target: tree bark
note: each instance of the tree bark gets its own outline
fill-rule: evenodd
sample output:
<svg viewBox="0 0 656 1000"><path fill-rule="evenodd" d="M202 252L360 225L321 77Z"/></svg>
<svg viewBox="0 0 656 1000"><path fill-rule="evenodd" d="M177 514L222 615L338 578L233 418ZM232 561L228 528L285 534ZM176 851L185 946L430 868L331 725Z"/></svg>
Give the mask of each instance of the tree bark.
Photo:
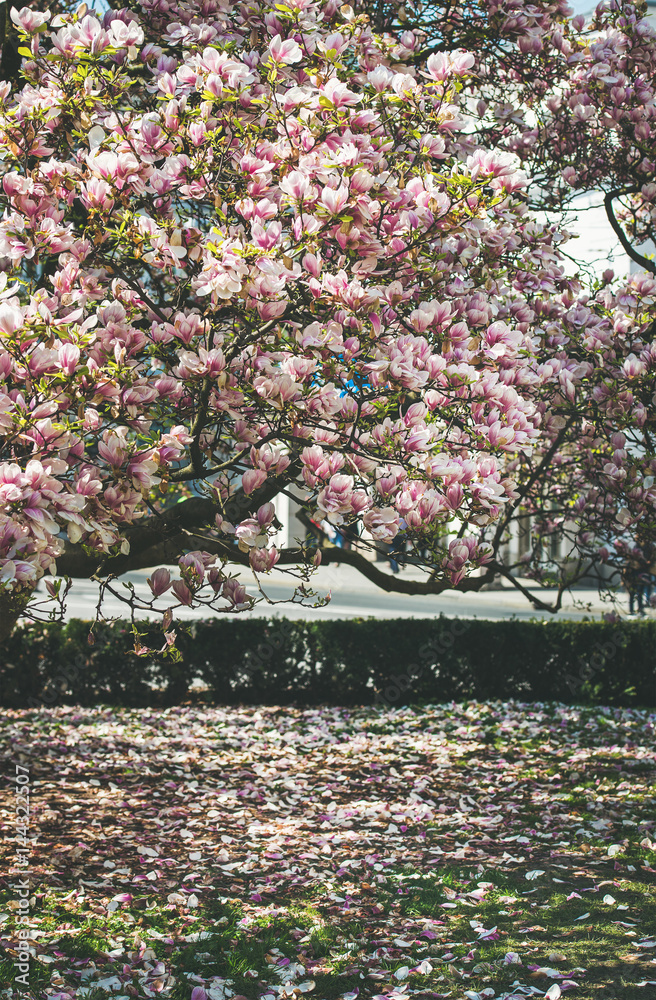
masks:
<svg viewBox="0 0 656 1000"><path fill-rule="evenodd" d="M32 590L25 590L17 593L5 591L0 592L0 644L4 643L11 633L29 601L32 594Z"/></svg>
<svg viewBox="0 0 656 1000"><path fill-rule="evenodd" d="M217 513L234 523L253 515L263 504L273 500L300 471L300 460L294 459L285 475L268 479L259 489L248 495L241 488L222 504L209 498L196 496L188 498L159 513L144 519L126 528L123 535L130 545L129 553L110 556L101 553L88 555L79 545L64 544L64 553L57 559L58 574L71 577L118 576L135 569L153 566L162 560L161 551L166 552L166 558L175 560L186 549L202 547L210 551L232 552L233 548L219 541L214 549L210 540L198 539L197 532L211 527Z"/></svg>

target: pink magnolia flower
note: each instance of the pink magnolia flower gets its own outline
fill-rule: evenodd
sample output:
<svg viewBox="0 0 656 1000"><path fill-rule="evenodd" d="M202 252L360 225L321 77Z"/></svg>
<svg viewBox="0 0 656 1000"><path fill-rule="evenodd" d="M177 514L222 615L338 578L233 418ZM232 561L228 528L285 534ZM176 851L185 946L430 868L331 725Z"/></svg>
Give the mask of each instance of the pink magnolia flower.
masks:
<svg viewBox="0 0 656 1000"><path fill-rule="evenodd" d="M631 352L622 364L622 369L627 378L631 379L636 378L645 373L646 369L646 365Z"/></svg>
<svg viewBox="0 0 656 1000"><path fill-rule="evenodd" d="M284 315L287 308L288 302L287 300L278 300L280 301L266 302L259 302L257 307L260 317L264 320L269 320L279 318Z"/></svg>
<svg viewBox="0 0 656 1000"><path fill-rule="evenodd" d="M355 105L361 101L361 96L352 91L342 82L336 77L331 77L322 88L322 95L334 108L347 107Z"/></svg>
<svg viewBox="0 0 656 1000"><path fill-rule="evenodd" d="M252 548L249 553L249 561L251 566L255 572L264 573L270 572L279 560L279 554L275 546L269 549L263 548Z"/></svg>
<svg viewBox="0 0 656 1000"><path fill-rule="evenodd" d="M182 556L178 561L178 565L182 578L189 589L193 592L201 587L205 576L205 564L203 558L203 554L199 552L189 552Z"/></svg>
<svg viewBox="0 0 656 1000"><path fill-rule="evenodd" d="M75 482L75 491L82 496L97 496L102 490L102 482L95 470L91 469L78 476Z"/></svg>
<svg viewBox="0 0 656 1000"><path fill-rule="evenodd" d="M306 174L297 170L293 170L282 178L279 185L281 191L285 194L294 202L306 201L312 190L310 181Z"/></svg>
<svg viewBox="0 0 656 1000"><path fill-rule="evenodd" d="M236 579L232 578L225 580L222 590L222 596L228 600L231 606L238 610L242 610L251 606L252 600L248 597L244 586Z"/></svg>
<svg viewBox="0 0 656 1000"><path fill-rule="evenodd" d="M112 194L112 190L107 181L97 177L92 177L85 182L84 186L80 191L80 199L87 209L98 209L106 213L110 213L115 203Z"/></svg>
<svg viewBox="0 0 656 1000"><path fill-rule="evenodd" d="M5 334L10 335L21 329L24 324L24 318L22 312L18 307L6 302L0 302L0 331Z"/></svg>
<svg viewBox="0 0 656 1000"><path fill-rule="evenodd" d="M434 80L443 81L450 75L460 76L465 74L475 63L475 58L473 54L465 52L460 49L450 53L435 53L430 56L427 61L427 68L430 75Z"/></svg>
<svg viewBox="0 0 656 1000"><path fill-rule="evenodd" d="M272 63L279 65L283 65L298 62L302 59L302 51L297 42L293 39L288 39L282 40L280 34L276 34L269 44L269 56Z"/></svg>
<svg viewBox="0 0 656 1000"><path fill-rule="evenodd" d="M144 40L144 31L137 21L134 20L126 22L117 18L110 22L108 32L108 37L111 44L118 48L133 48L142 44Z"/></svg>
<svg viewBox="0 0 656 1000"><path fill-rule="evenodd" d="M273 522L275 515L275 505L271 502L267 502L260 507L257 512L257 520L259 525L264 528L269 526Z"/></svg>
<svg viewBox="0 0 656 1000"><path fill-rule="evenodd" d="M153 452L149 451L144 453L136 455L129 463L127 469L127 475L131 478L133 485L138 489L147 490L161 481L155 474L158 468Z"/></svg>
<svg viewBox="0 0 656 1000"><path fill-rule="evenodd" d="M343 184L336 189L324 187L321 193L321 202L327 209L331 215L338 215L345 206L349 196L348 188Z"/></svg>
<svg viewBox="0 0 656 1000"><path fill-rule="evenodd" d="M127 442L125 432L119 433L109 431L105 431L102 438L98 443L98 452L101 457L111 465L115 467L120 467L125 461L129 452L129 446Z"/></svg>
<svg viewBox="0 0 656 1000"><path fill-rule="evenodd" d="M151 577L146 580L154 596L158 597L165 593L171 586L170 572L164 568L160 568L155 571Z"/></svg>
<svg viewBox="0 0 656 1000"><path fill-rule="evenodd" d="M61 346L58 353L60 365L65 374L71 376L74 372L79 362L81 353L79 347L69 343Z"/></svg>
<svg viewBox="0 0 656 1000"><path fill-rule="evenodd" d="M317 498L317 507L321 517L327 517L334 525L343 523L342 513L350 511L354 485L354 479L351 475L338 474L332 476L329 482L320 492Z"/></svg>
<svg viewBox="0 0 656 1000"><path fill-rule="evenodd" d="M18 10L13 6L10 11L10 16L12 21L18 28L28 34L31 34L35 32L50 19L51 15L49 12L43 13L34 11L27 7L24 7Z"/></svg>
<svg viewBox="0 0 656 1000"><path fill-rule="evenodd" d="M366 513L363 518L363 522L365 527L376 541L391 542L395 538L398 533L400 525L400 520L398 512L392 508L373 508Z"/></svg>
<svg viewBox="0 0 656 1000"><path fill-rule="evenodd" d="M247 518L241 522L236 526L235 533L238 540L240 549L245 552L250 548L263 546L267 540L267 536L258 520L251 518Z"/></svg>
<svg viewBox="0 0 656 1000"><path fill-rule="evenodd" d="M183 580L176 580L171 583L171 588L182 605L189 606L192 604L193 598L193 594L187 585Z"/></svg>
<svg viewBox="0 0 656 1000"><path fill-rule="evenodd" d="M267 480L267 472L261 469L252 469L245 472L242 477L242 485L244 492L248 495L252 493L262 485Z"/></svg>

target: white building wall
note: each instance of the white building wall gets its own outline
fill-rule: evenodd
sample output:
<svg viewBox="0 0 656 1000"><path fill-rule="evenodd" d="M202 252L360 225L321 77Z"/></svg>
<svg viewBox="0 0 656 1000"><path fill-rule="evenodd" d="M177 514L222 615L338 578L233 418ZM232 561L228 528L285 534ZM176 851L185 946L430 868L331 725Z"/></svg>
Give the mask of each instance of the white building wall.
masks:
<svg viewBox="0 0 656 1000"><path fill-rule="evenodd" d="M306 533L305 527L295 514L300 507L288 496L280 494L273 500L276 513L276 517L282 525L274 537L274 543L277 548L294 548L305 539ZM296 489L293 483L289 488L289 493L294 494Z"/></svg>
<svg viewBox="0 0 656 1000"><path fill-rule="evenodd" d="M567 228L579 235L564 246L564 251L584 268L599 277L607 268L612 268L617 278L623 278L642 269L625 254L608 221L603 204L603 194L594 192L579 196L573 207L573 214ZM589 0L574 0L570 3L575 13L590 16L594 13L596 3ZM656 0L648 0L647 5L649 12L647 18L656 29ZM650 253L655 249L649 245L640 248L641 252ZM569 264L568 271L572 272L576 270L576 264Z"/></svg>

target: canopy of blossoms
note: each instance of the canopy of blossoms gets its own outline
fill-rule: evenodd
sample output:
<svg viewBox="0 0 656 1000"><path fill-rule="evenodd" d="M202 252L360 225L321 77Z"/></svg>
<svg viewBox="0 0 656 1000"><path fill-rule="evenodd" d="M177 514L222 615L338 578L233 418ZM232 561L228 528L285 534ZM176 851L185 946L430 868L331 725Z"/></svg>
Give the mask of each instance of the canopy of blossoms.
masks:
<svg viewBox="0 0 656 1000"><path fill-rule="evenodd" d="M609 274L588 288L566 273L560 247L570 236L563 226L531 212L532 175L551 183L552 205L569 189L611 181L627 141L641 149L639 207L623 233L643 239L653 215L654 34L646 23L612 3L592 29L568 20L565 4L483 3L470 24L453 12L439 44L426 27L426 11L401 31L395 11L380 25L362 11L320 0L244 4L145 1L136 12L10 10L22 57L21 78L0 84L1 191L0 252L0 562L5 601L17 614L43 574L116 575L128 569L179 561L180 580L163 568L151 576L152 595L233 612L250 604L230 565L246 562L258 576L278 565L296 566L302 585L318 556L304 545L278 552L274 498L289 488L315 526L358 525L365 546L391 542L399 532L424 556L427 593L453 586L477 588L499 573L511 574L501 555L513 518L531 514L537 527L525 570L539 578L550 570L543 538L558 531L568 539L560 584L606 559L653 522L655 460L652 443L654 277L644 272L617 286ZM346 557L369 575L384 575L358 551Z"/></svg>

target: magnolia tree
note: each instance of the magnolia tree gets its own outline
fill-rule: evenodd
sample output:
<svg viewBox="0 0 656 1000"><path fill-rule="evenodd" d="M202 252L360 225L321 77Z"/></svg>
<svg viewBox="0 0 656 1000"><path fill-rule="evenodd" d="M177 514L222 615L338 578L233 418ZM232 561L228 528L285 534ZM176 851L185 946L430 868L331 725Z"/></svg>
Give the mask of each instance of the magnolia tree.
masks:
<svg viewBox="0 0 656 1000"><path fill-rule="evenodd" d="M297 576L299 598L320 559L347 562L385 589L432 595L450 587L475 591L501 574L542 607L547 603L524 579L557 585L556 607L571 581L611 563L637 531L654 532L654 394L656 282L647 272L618 285L610 272L591 284L566 269L562 248L570 236L559 216L576 190L604 187L613 223L630 249L649 236L656 211L654 160L656 39L632 4L612 4L587 27L562 2L394 5L355 9L327 0L263 2L149 0L103 13L34 4L7 15L0 90L1 193L0 410L0 596L5 630L32 607L41 576L53 602L63 599L62 577L94 577L105 588L128 570L153 566L150 601L125 593L134 613L160 608L166 629L179 605L233 612L249 607L243 566L259 580L277 566ZM400 534L426 573L423 582L394 578L377 566L367 551ZM277 549L274 499L292 494L316 539ZM521 567L504 556L514 521L530 517L533 531ZM361 540L348 552L322 547L326 526L356 526ZM630 198L624 213L614 207L620 193Z"/></svg>

